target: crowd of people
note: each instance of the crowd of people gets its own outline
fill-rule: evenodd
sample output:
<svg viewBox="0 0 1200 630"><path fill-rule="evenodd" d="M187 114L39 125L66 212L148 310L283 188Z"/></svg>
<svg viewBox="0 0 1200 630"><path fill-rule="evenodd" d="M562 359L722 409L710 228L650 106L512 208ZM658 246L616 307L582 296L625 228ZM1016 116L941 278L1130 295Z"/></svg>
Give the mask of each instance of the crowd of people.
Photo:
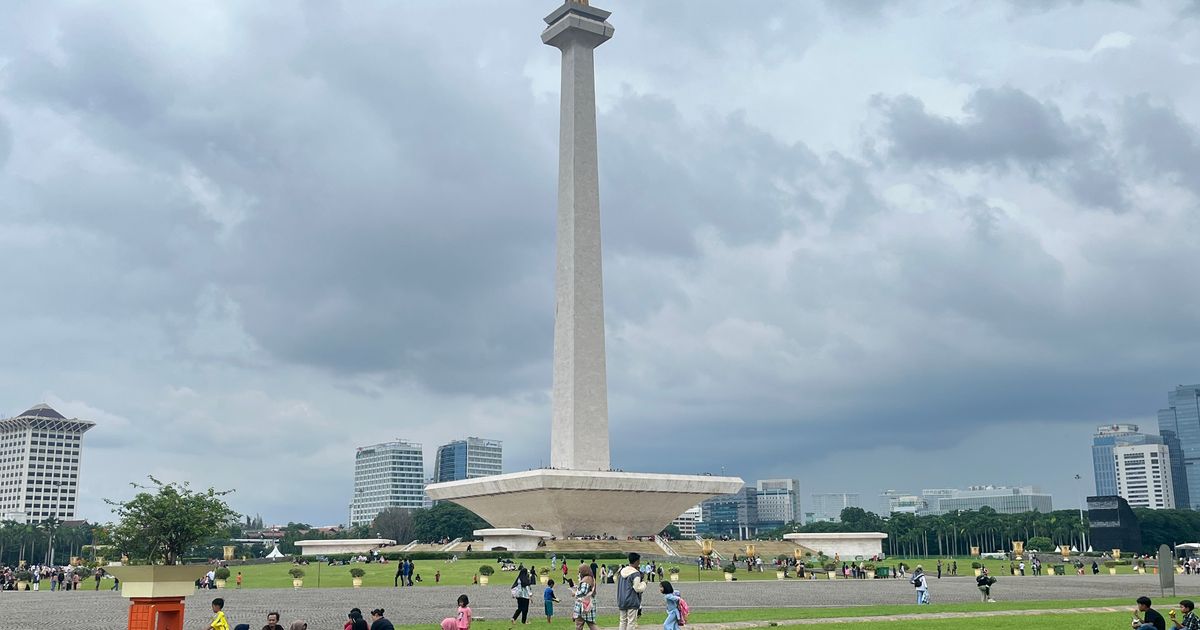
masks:
<svg viewBox="0 0 1200 630"><path fill-rule="evenodd" d="M100 590L102 583L106 590L118 590L120 582L101 568L93 568L67 565L55 566L37 564L26 567L8 567L0 566L0 591L14 591L22 588L33 591L45 590L58 591L82 590L90 586L92 590ZM106 580L112 580L111 585Z"/></svg>

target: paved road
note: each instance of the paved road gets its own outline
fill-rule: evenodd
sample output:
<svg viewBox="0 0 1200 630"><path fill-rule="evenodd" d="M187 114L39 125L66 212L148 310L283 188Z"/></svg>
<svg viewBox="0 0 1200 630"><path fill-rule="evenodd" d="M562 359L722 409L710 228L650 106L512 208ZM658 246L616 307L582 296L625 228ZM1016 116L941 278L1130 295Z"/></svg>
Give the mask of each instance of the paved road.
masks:
<svg viewBox="0 0 1200 630"><path fill-rule="evenodd" d="M187 630L202 630L207 624L209 600L219 594L227 600L226 610L232 623L251 623L252 628L260 628L269 609L281 611L285 627L293 619L305 619L313 630L340 630L347 611L356 606L366 611L383 606L395 623L433 623L450 614L459 593L467 592L477 617L493 619L508 617L514 606L505 585L484 587L420 587L409 589L364 588L360 589L264 589L207 591L188 598ZM913 589L905 580L821 581L761 581L685 584L683 590L693 610L802 606L843 606L908 603L914 599ZM0 593L0 628L7 630L35 630L70 627L74 630L112 630L124 628L128 601L109 591L50 592ZM1087 599L1121 597L1132 599L1138 594L1158 594L1157 576L1103 576L1003 577L993 589L996 600ZM931 579L931 597L934 602L972 602L980 599L972 577ZM1200 576L1177 576L1180 594L1200 594ZM605 585L601 588L600 613L612 612L613 586ZM660 602L647 596L646 609L658 610ZM532 613L540 611L540 602L534 602Z"/></svg>

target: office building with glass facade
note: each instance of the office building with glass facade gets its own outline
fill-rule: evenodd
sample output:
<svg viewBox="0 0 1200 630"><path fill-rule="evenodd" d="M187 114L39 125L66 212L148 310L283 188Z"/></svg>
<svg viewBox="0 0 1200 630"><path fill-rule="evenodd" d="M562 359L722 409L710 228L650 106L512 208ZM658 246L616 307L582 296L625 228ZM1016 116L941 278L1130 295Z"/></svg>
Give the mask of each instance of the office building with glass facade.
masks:
<svg viewBox="0 0 1200 630"><path fill-rule="evenodd" d="M988 507L999 513L1012 514L1036 511L1043 513L1053 512L1051 495L1039 492L1033 486L1016 487L994 486L973 486L963 490L956 490L953 496L938 498L936 513L942 514L958 511L977 511L984 507Z"/></svg>
<svg viewBox="0 0 1200 630"><path fill-rule="evenodd" d="M1142 445L1121 445L1114 447L1113 452L1117 476L1118 495L1126 500L1131 507L1140 507L1152 509L1174 509L1176 505L1172 488L1169 449L1165 444L1144 444Z"/></svg>
<svg viewBox="0 0 1200 630"><path fill-rule="evenodd" d="M354 493L350 506L350 525L370 524L378 513L389 508L419 509L425 506L425 479L422 445L397 439L397 441L359 447L355 455Z"/></svg>
<svg viewBox="0 0 1200 630"><path fill-rule="evenodd" d="M1168 407L1158 411L1159 432L1168 449L1172 465L1172 482L1177 508L1200 509L1200 385L1180 385L1168 393ZM1195 497L1191 492L1196 489Z"/></svg>
<svg viewBox="0 0 1200 630"><path fill-rule="evenodd" d="M757 491L756 487L745 487L736 494L715 497L701 503L701 522L696 524L696 534L735 539L749 539L754 537L758 532Z"/></svg>
<svg viewBox="0 0 1200 630"><path fill-rule="evenodd" d="M840 522L841 511L847 507L861 507L860 495L856 493L822 493L811 495L811 511L806 514L806 521L811 522Z"/></svg>
<svg viewBox="0 0 1200 630"><path fill-rule="evenodd" d="M767 479L756 482L758 527L764 530L777 528L789 523L802 521L803 516L800 510L800 501L798 492L799 481L795 479Z"/></svg>
<svg viewBox="0 0 1200 630"><path fill-rule="evenodd" d="M1093 437L1092 450L1096 496L1109 496L1117 494L1117 474L1113 452L1114 447L1153 444L1163 444L1162 436L1140 433L1138 424L1113 424L1098 427Z"/></svg>
<svg viewBox="0 0 1200 630"><path fill-rule="evenodd" d="M492 440L475 437L470 437L465 440L457 440L439 447L435 459L432 483L441 483L502 474L502 443L497 440Z"/></svg>

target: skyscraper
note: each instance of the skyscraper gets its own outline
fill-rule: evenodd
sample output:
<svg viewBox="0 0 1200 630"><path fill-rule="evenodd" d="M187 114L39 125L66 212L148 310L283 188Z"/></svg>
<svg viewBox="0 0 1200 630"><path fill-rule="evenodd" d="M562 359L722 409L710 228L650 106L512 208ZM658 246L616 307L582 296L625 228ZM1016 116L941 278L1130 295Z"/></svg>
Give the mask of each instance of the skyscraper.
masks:
<svg viewBox="0 0 1200 630"><path fill-rule="evenodd" d="M1117 482L1117 494L1125 499L1131 507L1140 507L1154 509L1173 509L1176 505L1172 489L1169 449L1165 444L1146 444L1142 445L1120 445L1113 448Z"/></svg>
<svg viewBox="0 0 1200 630"><path fill-rule="evenodd" d="M1168 393L1168 407L1158 411L1159 432L1168 448L1172 467L1172 482L1177 508L1200 509L1200 385L1181 385ZM1196 489L1196 495L1192 496L1192 488Z"/></svg>
<svg viewBox="0 0 1200 630"><path fill-rule="evenodd" d="M354 493L350 506L350 525L369 524L379 512L389 508L400 508L417 509L425 506L425 483L422 445L397 439L397 441L359 447L355 456Z"/></svg>
<svg viewBox="0 0 1200 630"><path fill-rule="evenodd" d="M470 437L465 440L457 440L439 447L434 464L434 473L432 483L440 483L502 474L502 442L495 440L490 440L474 437Z"/></svg>
<svg viewBox="0 0 1200 630"><path fill-rule="evenodd" d="M859 493L822 493L812 495L812 505L811 520L817 521L836 522L840 521L841 511L848 507L861 507Z"/></svg>
<svg viewBox="0 0 1200 630"><path fill-rule="evenodd" d="M75 520L81 457L81 437L96 424L87 420L68 419L47 405L40 404L15 417L0 420L0 518L22 522L40 522L52 517L62 520Z"/></svg>
<svg viewBox="0 0 1200 630"><path fill-rule="evenodd" d="M1109 496L1118 494L1115 461L1112 453L1115 446L1126 445L1163 444L1163 437L1141 433L1137 424L1113 424L1099 426L1093 437L1092 448L1096 496Z"/></svg>
<svg viewBox="0 0 1200 630"><path fill-rule="evenodd" d="M769 479L757 481L757 507L758 527L764 530L777 528L789 523L802 521L803 516L800 510L799 489L799 481L795 479Z"/></svg>

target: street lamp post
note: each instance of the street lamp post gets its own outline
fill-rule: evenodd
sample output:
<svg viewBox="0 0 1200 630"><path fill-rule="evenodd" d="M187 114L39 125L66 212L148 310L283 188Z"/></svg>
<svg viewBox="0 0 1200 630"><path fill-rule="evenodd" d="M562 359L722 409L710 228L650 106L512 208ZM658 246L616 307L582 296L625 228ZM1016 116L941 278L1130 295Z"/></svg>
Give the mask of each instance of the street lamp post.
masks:
<svg viewBox="0 0 1200 630"><path fill-rule="evenodd" d="M1079 482L1080 490L1079 489L1080 503L1079 511L1081 526L1081 530L1082 544L1081 553L1088 551L1087 540L1087 525L1084 516L1085 493L1082 489L1082 476L1078 474L1074 474L1074 479Z"/></svg>

